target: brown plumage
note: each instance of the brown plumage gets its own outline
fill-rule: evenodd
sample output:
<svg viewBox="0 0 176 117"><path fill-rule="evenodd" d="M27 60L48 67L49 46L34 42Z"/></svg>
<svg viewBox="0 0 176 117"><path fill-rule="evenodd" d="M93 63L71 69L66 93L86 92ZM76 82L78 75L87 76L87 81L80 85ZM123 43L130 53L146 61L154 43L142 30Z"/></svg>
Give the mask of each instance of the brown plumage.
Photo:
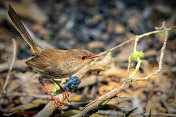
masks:
<svg viewBox="0 0 176 117"><path fill-rule="evenodd" d="M34 55L33 57L25 61L26 64L31 67L41 75L41 76L39 79L39 81L46 90L51 96L57 105L57 106L61 108L61 104L60 103L50 92L43 83L42 80L44 78L51 79L56 83L58 84L63 94L67 97L68 97L68 93L53 79L58 79L62 78L69 77L75 73L79 70L84 66L89 63L89 61L93 58L97 57L99 56L92 53L87 50L82 49L78 49L64 50L52 48L46 49L41 49L31 37L25 28L21 21L18 17L16 13L10 5L9 8L8 13L14 26L24 39L29 45Z"/></svg>
<svg viewBox="0 0 176 117"><path fill-rule="evenodd" d="M32 67L35 71L39 72L43 77L48 78L53 78L53 79L69 77L75 73L89 62L90 58L94 57L92 53L88 51L83 49L79 49L63 50L52 48L48 48L50 49L44 49L40 50L43 51L39 53L33 57L29 59L25 62L28 66Z"/></svg>

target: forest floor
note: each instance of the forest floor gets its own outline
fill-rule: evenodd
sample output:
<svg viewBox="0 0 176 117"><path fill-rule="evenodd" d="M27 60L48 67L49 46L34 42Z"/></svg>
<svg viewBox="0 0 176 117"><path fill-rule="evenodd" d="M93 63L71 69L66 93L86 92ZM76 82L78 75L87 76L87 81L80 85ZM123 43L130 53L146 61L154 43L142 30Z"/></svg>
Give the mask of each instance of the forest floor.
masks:
<svg viewBox="0 0 176 117"><path fill-rule="evenodd" d="M64 49L81 48L86 49L98 54L126 41L138 35L152 31L157 27L161 26L163 21L165 21L167 27L172 27L176 25L176 1L172 0L151 0L145 1L111 0L53 0L49 1L45 0L19 0L0 1L0 90L1 92L7 77L9 66L13 53L13 47L12 38L15 38L17 44L16 59L14 66L9 75L9 81L6 89L6 93L0 97L0 116L32 116L42 110L48 101L49 96L42 87L38 81L38 74L24 64L24 60L32 56L30 49L26 42L24 42L22 38L15 29L9 19L7 11L9 3L13 7L30 32L33 38L39 43L40 47L47 48L54 48ZM174 29L170 31L169 30L168 41L163 62L163 68L161 72L145 81L141 81L128 83L118 96L112 99L102 108L98 112L91 116L116 116L123 115L137 107L137 109L131 114L135 116L148 114L151 109L152 114L156 116L176 116L176 34L176 30ZM133 50L134 42L133 42L118 49L112 53L113 61L102 71L90 71L85 74L78 89L69 97L69 102L65 101L63 104L63 111L56 110L53 114L53 116L70 116L78 113L90 102L111 90L120 86L126 76L129 56ZM155 34L141 39L138 44L138 49L143 50L144 54L143 61L139 71L135 75L135 77L140 78L152 73L157 69L160 55L160 50L164 41L159 35ZM44 81L51 92L55 89L55 84L48 80ZM133 61L131 71L135 69L136 62Z"/></svg>

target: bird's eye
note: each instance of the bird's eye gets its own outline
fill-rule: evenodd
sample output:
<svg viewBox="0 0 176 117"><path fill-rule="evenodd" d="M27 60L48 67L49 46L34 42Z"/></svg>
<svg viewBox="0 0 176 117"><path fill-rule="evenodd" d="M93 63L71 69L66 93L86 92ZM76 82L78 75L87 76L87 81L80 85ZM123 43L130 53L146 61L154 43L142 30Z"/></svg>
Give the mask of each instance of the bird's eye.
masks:
<svg viewBox="0 0 176 117"><path fill-rule="evenodd" d="M82 56L82 58L80 59L85 60L86 58L86 56Z"/></svg>

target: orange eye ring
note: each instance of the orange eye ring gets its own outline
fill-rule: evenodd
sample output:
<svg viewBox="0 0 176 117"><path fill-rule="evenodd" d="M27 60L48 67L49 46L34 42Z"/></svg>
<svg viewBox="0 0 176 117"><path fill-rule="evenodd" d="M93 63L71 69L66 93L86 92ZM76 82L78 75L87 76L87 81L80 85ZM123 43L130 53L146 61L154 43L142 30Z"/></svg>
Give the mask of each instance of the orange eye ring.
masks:
<svg viewBox="0 0 176 117"><path fill-rule="evenodd" d="M93 55L89 56L80 56L79 59L84 60L88 60L94 58L99 57L99 55Z"/></svg>

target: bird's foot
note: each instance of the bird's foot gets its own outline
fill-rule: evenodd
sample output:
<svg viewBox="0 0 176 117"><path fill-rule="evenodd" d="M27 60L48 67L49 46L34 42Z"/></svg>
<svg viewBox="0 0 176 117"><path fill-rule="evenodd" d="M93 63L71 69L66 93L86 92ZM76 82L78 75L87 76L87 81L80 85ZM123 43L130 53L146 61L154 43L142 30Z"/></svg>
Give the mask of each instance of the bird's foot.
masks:
<svg viewBox="0 0 176 117"><path fill-rule="evenodd" d="M61 102L54 97L55 98L52 97L55 102L55 104L56 104L58 108L62 109L61 104Z"/></svg>
<svg viewBox="0 0 176 117"><path fill-rule="evenodd" d="M62 109L61 104L61 102L55 98L53 94L50 92L42 81L43 80L39 78L39 81L43 87L50 95L55 102L58 108Z"/></svg>
<svg viewBox="0 0 176 117"><path fill-rule="evenodd" d="M68 97L69 99L69 95L67 91L62 88L61 90L63 95L64 95L67 100L68 101L69 101ZM63 90L62 91L62 89L63 89Z"/></svg>
<svg viewBox="0 0 176 117"><path fill-rule="evenodd" d="M69 98L69 95L67 91L65 90L64 89L58 82L53 79L54 82L59 86L61 91L65 98L69 101L68 96Z"/></svg>

